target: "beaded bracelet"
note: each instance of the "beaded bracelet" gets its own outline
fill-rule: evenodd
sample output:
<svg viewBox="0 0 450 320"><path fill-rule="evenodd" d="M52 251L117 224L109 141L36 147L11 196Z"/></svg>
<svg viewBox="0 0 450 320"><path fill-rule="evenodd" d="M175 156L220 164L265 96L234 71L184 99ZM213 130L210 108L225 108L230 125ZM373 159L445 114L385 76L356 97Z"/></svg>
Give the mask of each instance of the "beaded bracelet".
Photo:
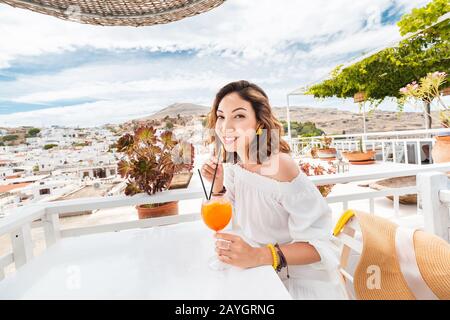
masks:
<svg viewBox="0 0 450 320"><path fill-rule="evenodd" d="M267 244L267 246L270 250L272 255L273 260L273 264L272 265L275 270L277 270L279 266L279 262L277 252L276 254L276 250L273 244Z"/></svg>

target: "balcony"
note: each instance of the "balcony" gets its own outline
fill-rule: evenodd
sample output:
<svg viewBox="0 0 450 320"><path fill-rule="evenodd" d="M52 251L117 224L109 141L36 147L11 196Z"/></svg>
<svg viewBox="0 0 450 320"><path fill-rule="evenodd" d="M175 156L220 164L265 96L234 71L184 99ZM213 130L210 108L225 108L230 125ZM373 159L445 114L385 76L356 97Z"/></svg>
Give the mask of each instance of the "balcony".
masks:
<svg viewBox="0 0 450 320"><path fill-rule="evenodd" d="M89 198L37 204L20 208L13 214L2 219L0 223L0 238L10 238L10 248L3 248L0 263L0 299L19 299L23 298L40 299L54 298L61 299L102 299L106 298L145 299L288 299L289 295L271 266L245 270L234 268L224 273L211 272L206 266L208 257L213 254L213 243L212 234L200 221L199 204L204 194L195 175L188 188L167 191L151 196L140 194L132 197L118 196L99 198ZM333 210L334 220L345 208L358 208L376 214L384 215L404 225L411 225L448 238L448 207L450 196L447 176L441 172L450 172L450 164L437 164L424 166L380 163L369 170L355 171L343 174L309 177L317 185L336 184L337 190L326 198ZM145 203L166 202L180 200L185 204L180 215L142 220L133 220L72 227L62 226L59 215L76 211L119 209ZM409 176L418 174L417 185L379 191L372 190L355 192L351 184L380 178ZM398 199L403 194L420 194L421 204L403 214ZM393 210L385 210L388 194L394 197ZM336 255L340 244L336 243ZM259 290L263 284L266 290ZM229 228L233 229L233 222Z"/></svg>

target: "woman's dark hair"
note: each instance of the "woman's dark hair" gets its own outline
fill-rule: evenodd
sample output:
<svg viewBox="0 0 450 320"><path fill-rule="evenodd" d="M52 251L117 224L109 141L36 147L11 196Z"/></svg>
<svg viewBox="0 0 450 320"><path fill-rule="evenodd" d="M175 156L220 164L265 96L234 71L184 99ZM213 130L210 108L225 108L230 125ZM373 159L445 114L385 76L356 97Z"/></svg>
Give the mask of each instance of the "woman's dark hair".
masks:
<svg viewBox="0 0 450 320"><path fill-rule="evenodd" d="M251 104L256 116L257 123L259 128L263 129L261 135L256 135L254 140L250 144L248 152L251 159L255 157L258 164L262 163L273 153L281 152L284 153L290 153L290 148L287 142L282 139L283 127L281 123L277 120L272 111L267 94L257 85L244 80L240 80L228 84L221 88L216 95L214 102L209 115L207 127L214 130L214 134L210 136L209 143L216 142L216 152L219 148L223 148L220 141L215 133L215 129L217 118L217 110L220 103L224 97L232 93L236 93L244 100ZM237 153L224 153L224 161L230 161L234 163L237 161L238 157Z"/></svg>

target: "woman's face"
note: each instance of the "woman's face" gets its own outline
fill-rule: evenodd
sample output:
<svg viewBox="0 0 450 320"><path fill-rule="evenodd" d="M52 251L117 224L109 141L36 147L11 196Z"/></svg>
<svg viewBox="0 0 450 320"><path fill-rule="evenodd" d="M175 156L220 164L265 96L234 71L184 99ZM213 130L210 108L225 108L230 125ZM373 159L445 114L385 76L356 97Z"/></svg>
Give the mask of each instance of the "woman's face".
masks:
<svg viewBox="0 0 450 320"><path fill-rule="evenodd" d="M230 93L221 100L216 112L217 119L215 129L217 136L219 137L227 152L237 152L242 157L247 149L249 144L253 139L256 133L257 123L255 112L250 102L244 100L236 93Z"/></svg>

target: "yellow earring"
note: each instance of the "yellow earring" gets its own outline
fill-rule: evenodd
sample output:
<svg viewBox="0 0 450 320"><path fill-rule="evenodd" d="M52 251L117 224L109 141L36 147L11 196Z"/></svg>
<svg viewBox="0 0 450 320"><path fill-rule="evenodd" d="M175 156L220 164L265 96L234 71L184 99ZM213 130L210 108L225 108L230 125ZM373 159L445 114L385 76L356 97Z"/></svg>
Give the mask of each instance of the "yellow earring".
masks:
<svg viewBox="0 0 450 320"><path fill-rule="evenodd" d="M262 135L262 131L263 133L262 128L258 128L256 132L256 135Z"/></svg>

